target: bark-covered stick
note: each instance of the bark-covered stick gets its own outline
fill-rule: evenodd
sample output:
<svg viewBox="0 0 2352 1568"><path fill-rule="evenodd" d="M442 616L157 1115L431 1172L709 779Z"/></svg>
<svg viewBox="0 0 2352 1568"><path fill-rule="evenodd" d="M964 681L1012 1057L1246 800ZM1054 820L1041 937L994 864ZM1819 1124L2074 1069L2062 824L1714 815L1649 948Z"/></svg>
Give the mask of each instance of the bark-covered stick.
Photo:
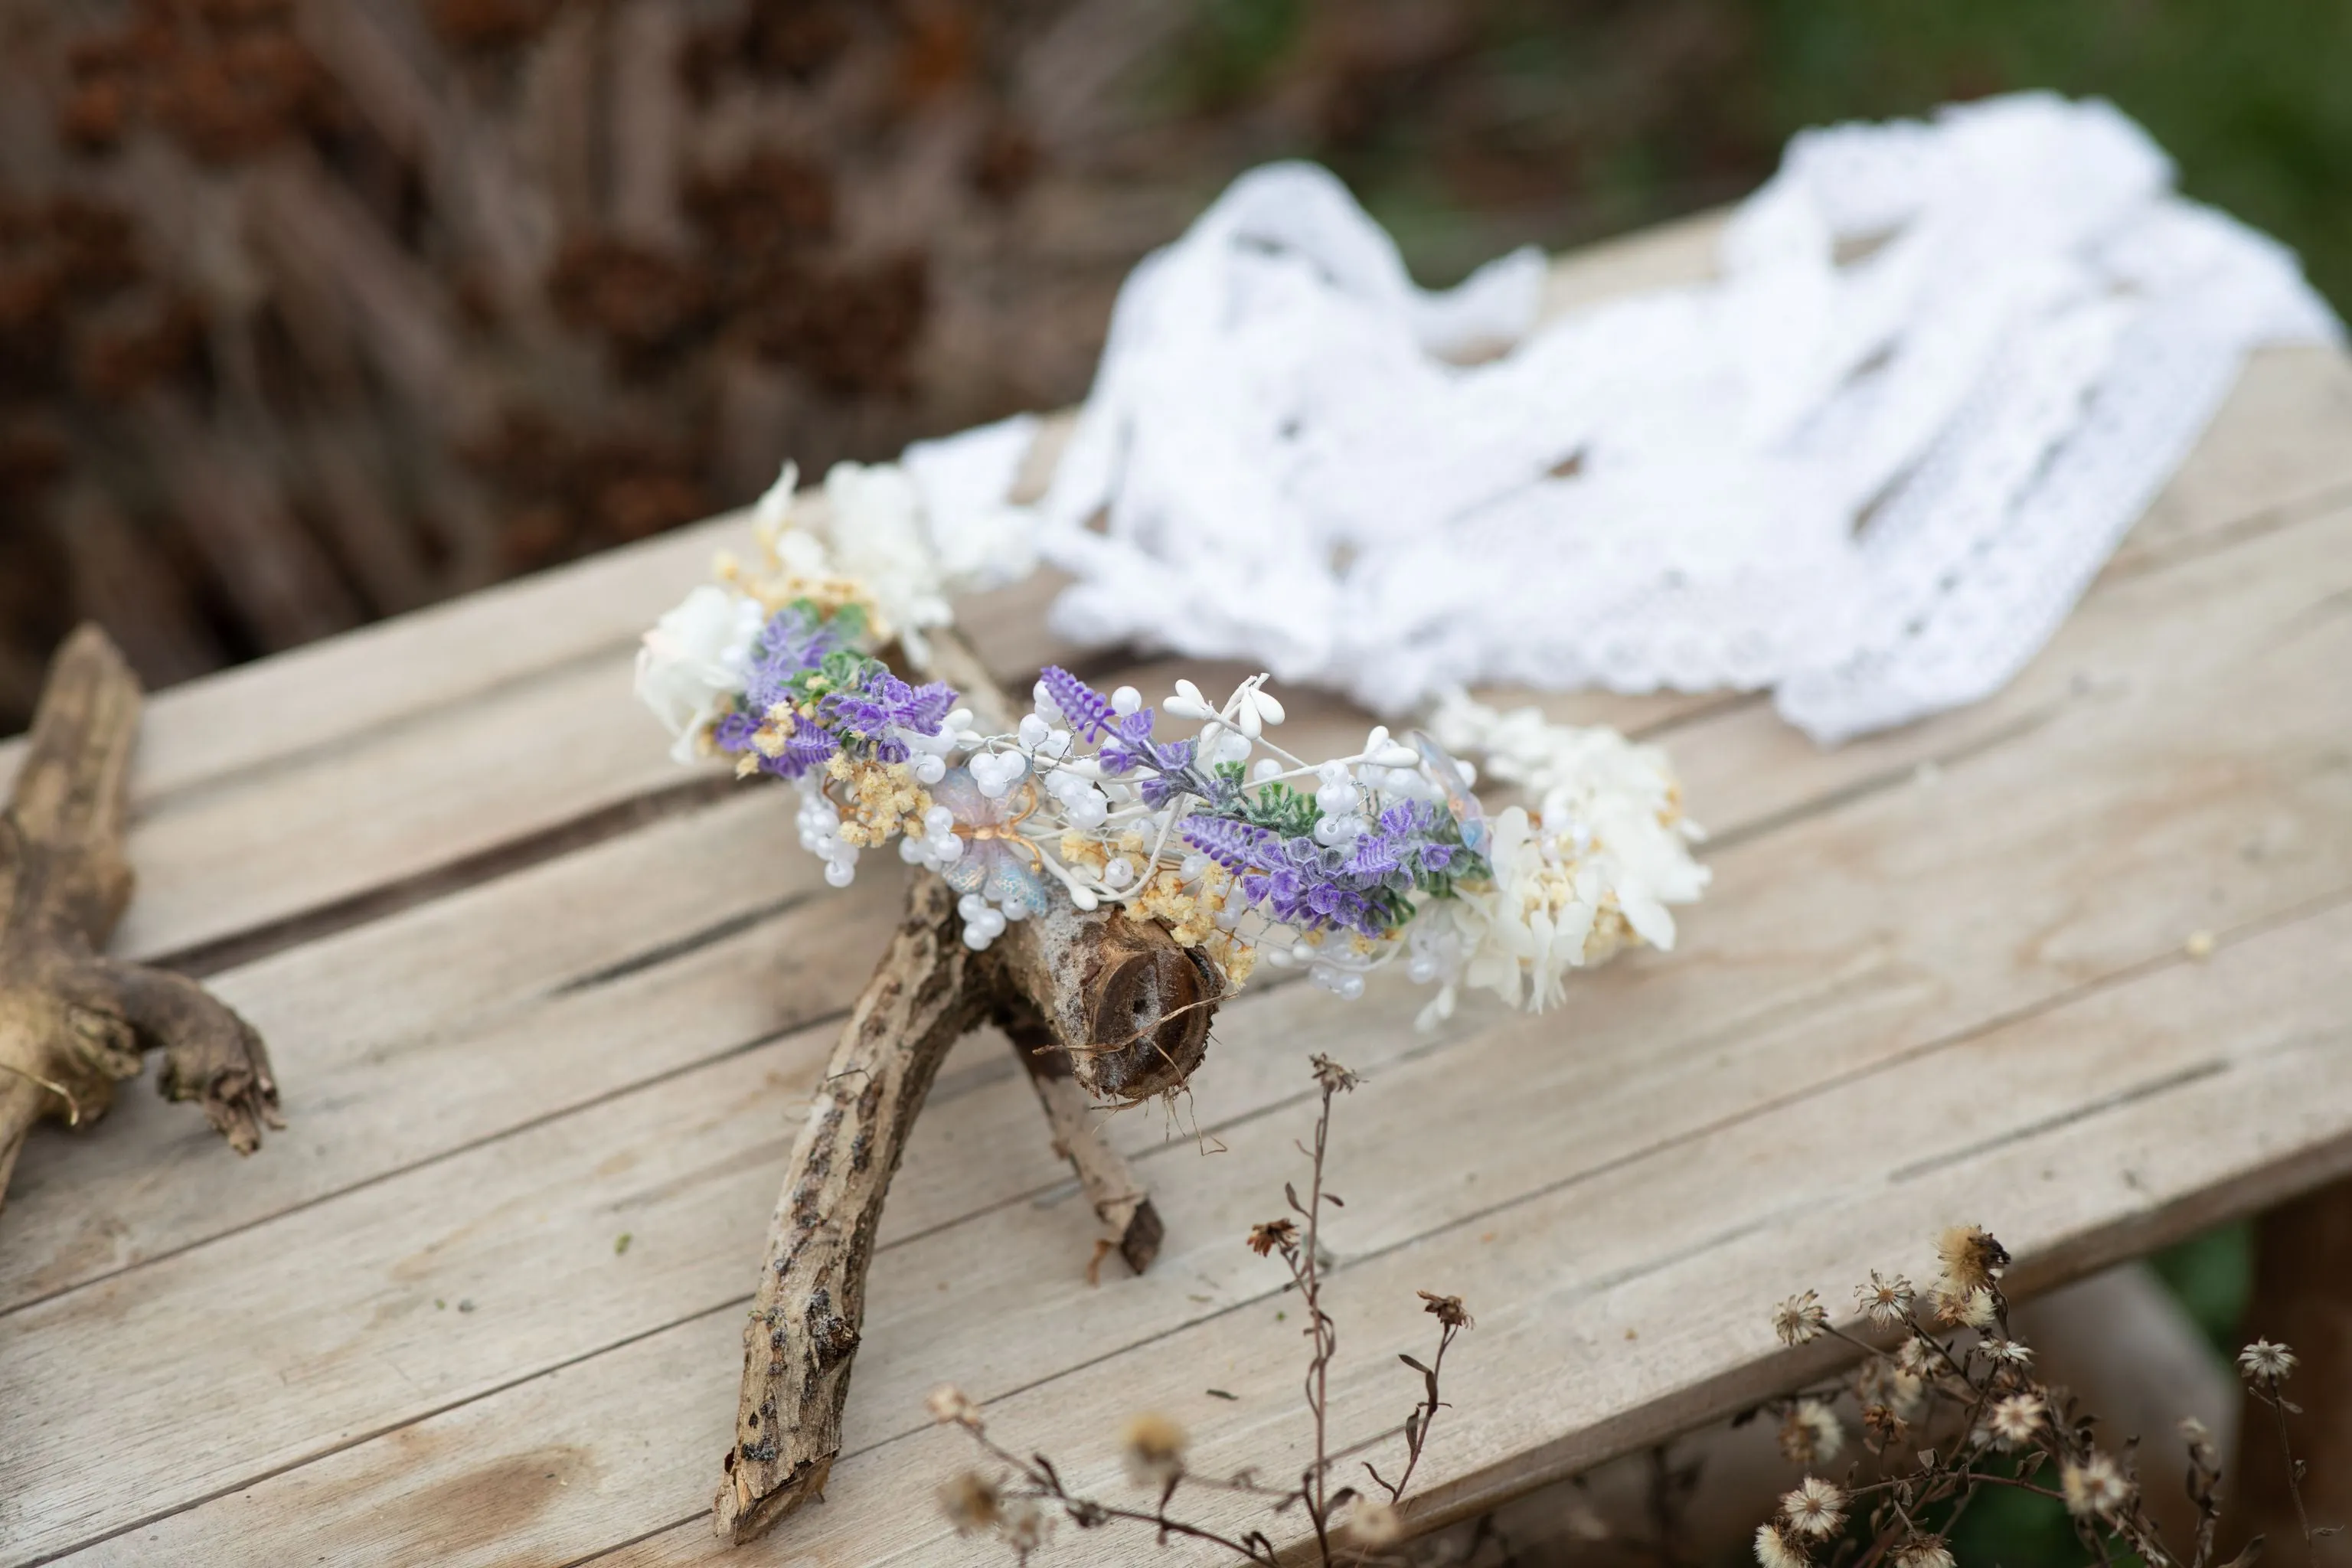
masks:
<svg viewBox="0 0 2352 1568"><path fill-rule="evenodd" d="M215 1127L242 1153L259 1145L263 1125L279 1126L276 1087L261 1040L241 1018L185 977L105 959L100 952L129 900L134 879L123 850L128 775L142 703L139 683L103 631L85 625L58 651L36 718L29 752L0 824L0 1200L30 1126L45 1115L79 1126L104 1113L117 1081L138 1073L143 1050L161 1047L166 1055L159 1086L170 1099L198 1100Z"/></svg>
<svg viewBox="0 0 2352 1568"><path fill-rule="evenodd" d="M866 1278L887 1192L919 1110L946 1053L985 1012L985 1000L971 972L975 956L961 942L955 896L940 878L919 875L892 944L852 1011L793 1152L786 1184L770 1228L766 1255L745 1331L745 1359L735 1442L723 1462L727 1476L714 1501L716 1528L737 1543L749 1541L822 1491L840 1447L841 1417L862 1322Z"/></svg>
<svg viewBox="0 0 2352 1568"><path fill-rule="evenodd" d="M919 1106L946 1053L967 1028L989 1016L1008 1020L1062 1149L1130 1264L1140 1269L1158 1249L1160 1220L1125 1164L1086 1121L1087 1091L1129 1101L1177 1086L1202 1058L1222 976L1156 923L1057 904L1053 914L1013 923L984 956L963 945L954 891L927 870L915 875L905 920L845 1026L793 1151L747 1328L736 1436L713 1507L717 1531L738 1544L754 1538L807 1501L819 1497L840 1447L841 1418L863 1318L865 1279L887 1193ZM961 640L945 636L933 642L930 671L959 688L985 727L1008 728L1009 706Z"/></svg>

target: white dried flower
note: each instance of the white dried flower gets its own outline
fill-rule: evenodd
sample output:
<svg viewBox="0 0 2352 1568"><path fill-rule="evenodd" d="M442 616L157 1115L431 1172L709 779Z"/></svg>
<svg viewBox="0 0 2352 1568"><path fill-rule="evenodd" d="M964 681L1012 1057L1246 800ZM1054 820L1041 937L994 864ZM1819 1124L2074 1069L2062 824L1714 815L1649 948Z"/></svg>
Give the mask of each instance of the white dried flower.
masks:
<svg viewBox="0 0 2352 1568"><path fill-rule="evenodd" d="M1897 1326L1907 1319L1915 1299L1914 1289L1909 1281L1898 1273L1889 1279L1873 1269L1868 1284L1855 1289L1858 1303L1873 1324L1885 1329Z"/></svg>
<svg viewBox="0 0 2352 1568"><path fill-rule="evenodd" d="M1772 1326L1777 1336L1785 1345L1800 1345L1820 1336L1827 1329L1827 1315L1815 1291L1810 1289L1785 1300L1772 1312Z"/></svg>
<svg viewBox="0 0 2352 1568"><path fill-rule="evenodd" d="M2132 1487L2112 1458L2095 1450L2082 1463L2069 1461L2061 1468L2061 1489L2069 1511L2079 1518L2112 1516L2129 1500Z"/></svg>
<svg viewBox="0 0 2352 1568"><path fill-rule="evenodd" d="M2031 1347L2018 1341L1996 1337L1987 1337L1979 1347L1988 1359L1996 1365L2022 1367L2031 1363L2034 1353Z"/></svg>
<svg viewBox="0 0 2352 1568"><path fill-rule="evenodd" d="M1987 1430L1995 1442L2005 1449L2011 1449L2030 1442L2042 1426L2046 1411L2046 1404L2042 1396L2034 1393L2021 1393L2005 1397L1994 1403L1987 1417Z"/></svg>
<svg viewBox="0 0 2352 1568"><path fill-rule="evenodd" d="M1759 1527L1754 1537L1754 1554L1760 1568L1811 1568L1811 1560L1790 1534L1778 1524L1768 1522Z"/></svg>
<svg viewBox="0 0 2352 1568"><path fill-rule="evenodd" d="M1843 1489L1820 1478L1808 1476L1798 1488L1783 1495L1780 1510L1790 1531L1799 1536L1823 1540L1835 1536L1843 1527L1848 1499Z"/></svg>
<svg viewBox="0 0 2352 1568"><path fill-rule="evenodd" d="M941 1424L956 1424L976 1430L982 1425L979 1405L956 1385L941 1384L927 1396L926 1405L934 1420Z"/></svg>
<svg viewBox="0 0 2352 1568"><path fill-rule="evenodd" d="M644 636L635 668L635 694L657 717L675 739L672 759L685 763L696 760L702 738L730 699L744 690L751 651L765 622L757 601L714 584L696 588Z"/></svg>
<svg viewBox="0 0 2352 1568"><path fill-rule="evenodd" d="M1843 1426L1831 1408L1819 1399L1801 1399L1783 1421L1779 1438L1784 1455L1795 1464L1809 1466L1828 1462L1842 1449L1844 1438Z"/></svg>
<svg viewBox="0 0 2352 1568"><path fill-rule="evenodd" d="M1955 1568L1955 1559L1941 1538L1914 1535L1899 1545L1892 1554L1893 1568Z"/></svg>
<svg viewBox="0 0 2352 1568"><path fill-rule="evenodd" d="M1017 1498L1005 1505L998 1525L999 1535L1024 1560L1044 1545L1052 1521L1034 1500Z"/></svg>
<svg viewBox="0 0 2352 1568"><path fill-rule="evenodd" d="M2261 1339L2242 1348L2237 1358L2242 1375L2250 1381L2257 1381L2274 1384L2287 1379L2299 1360L2287 1345Z"/></svg>
<svg viewBox="0 0 2352 1568"><path fill-rule="evenodd" d="M1403 1522L1400 1510L1387 1500L1359 1497L1350 1507L1345 1527L1351 1544L1370 1548L1386 1547L1402 1539Z"/></svg>

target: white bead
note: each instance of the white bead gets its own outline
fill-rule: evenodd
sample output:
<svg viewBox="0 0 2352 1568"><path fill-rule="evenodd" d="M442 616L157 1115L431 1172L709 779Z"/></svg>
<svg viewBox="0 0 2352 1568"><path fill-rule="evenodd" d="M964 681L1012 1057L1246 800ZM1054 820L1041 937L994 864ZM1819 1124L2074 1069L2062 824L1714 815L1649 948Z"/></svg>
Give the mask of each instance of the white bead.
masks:
<svg viewBox="0 0 2352 1568"><path fill-rule="evenodd" d="M835 889L847 887L853 882L855 875L854 867L849 863L836 859L828 862L824 875L827 883Z"/></svg>
<svg viewBox="0 0 2352 1568"><path fill-rule="evenodd" d="M1066 755L1073 742L1072 732L1066 729L1052 729L1037 748L1042 754L1051 758L1058 759Z"/></svg>
<svg viewBox="0 0 2352 1568"><path fill-rule="evenodd" d="M926 785L935 784L943 780L947 768L944 759L937 754L927 752L917 757L912 763L912 773L918 782Z"/></svg>
<svg viewBox="0 0 2352 1568"><path fill-rule="evenodd" d="M1295 962L1288 951L1278 947L1269 947L1263 951L1265 960L1270 967L1285 969L1292 967Z"/></svg>
<svg viewBox="0 0 2352 1568"><path fill-rule="evenodd" d="M943 868L961 859L965 852L965 843L961 837L950 833L935 837L926 841L926 846L932 858Z"/></svg>
<svg viewBox="0 0 2352 1568"><path fill-rule="evenodd" d="M1142 706L1141 693L1135 687L1124 685L1115 689L1111 698L1111 704L1114 711L1123 716L1137 713Z"/></svg>
<svg viewBox="0 0 2352 1568"><path fill-rule="evenodd" d="M1352 1001L1360 998L1365 988L1365 982L1362 975L1351 973L1341 976L1339 983L1334 988L1343 999Z"/></svg>
<svg viewBox="0 0 2352 1568"><path fill-rule="evenodd" d="M1260 760L1255 766L1254 776L1256 782L1265 783L1281 774L1285 770L1284 764L1276 758L1267 757Z"/></svg>
<svg viewBox="0 0 2352 1568"><path fill-rule="evenodd" d="M1185 856L1180 863L1179 873L1181 879L1187 882L1198 880L1205 875L1211 864L1209 858L1202 853L1194 852Z"/></svg>
<svg viewBox="0 0 2352 1568"><path fill-rule="evenodd" d="M1335 761L1327 761L1316 768L1317 776L1324 785L1330 786L1343 784L1349 782L1349 775L1347 764Z"/></svg>
<svg viewBox="0 0 2352 1568"><path fill-rule="evenodd" d="M959 900L957 908L961 916L967 921L978 919L987 909L986 901L978 893L964 893Z"/></svg>
<svg viewBox="0 0 2352 1568"><path fill-rule="evenodd" d="M929 837L936 837L951 833L955 820L952 811L945 805L935 804L925 812L922 818Z"/></svg>
<svg viewBox="0 0 2352 1568"><path fill-rule="evenodd" d="M920 863L925 858L923 840L903 837L898 840L898 851L902 861L910 864Z"/></svg>
<svg viewBox="0 0 2352 1568"><path fill-rule="evenodd" d="M1005 904L1000 907L1000 912L1004 921L1015 922L1027 918L1030 912L1026 904L1018 902Z"/></svg>
<svg viewBox="0 0 2352 1568"><path fill-rule="evenodd" d="M1025 746L1034 749L1040 745L1051 731L1051 728L1045 720L1033 713L1024 717L1020 721L1018 731L1021 742Z"/></svg>
<svg viewBox="0 0 2352 1568"><path fill-rule="evenodd" d="M991 945L994 934L967 922L961 934L961 940L966 946L975 952L984 951Z"/></svg>
<svg viewBox="0 0 2352 1568"><path fill-rule="evenodd" d="M943 721L942 729L950 731L961 731L970 727L973 721L973 711L966 707L960 707L951 710Z"/></svg>
<svg viewBox="0 0 2352 1568"><path fill-rule="evenodd" d="M1252 742L1246 734L1229 732L1221 738L1216 748L1217 753L1215 761L1222 763L1246 762L1253 749Z"/></svg>
<svg viewBox="0 0 2352 1568"><path fill-rule="evenodd" d="M1131 862L1124 858L1116 858L1109 860L1105 868L1102 879L1106 885L1116 890L1123 889L1132 884L1135 879L1135 873Z"/></svg>

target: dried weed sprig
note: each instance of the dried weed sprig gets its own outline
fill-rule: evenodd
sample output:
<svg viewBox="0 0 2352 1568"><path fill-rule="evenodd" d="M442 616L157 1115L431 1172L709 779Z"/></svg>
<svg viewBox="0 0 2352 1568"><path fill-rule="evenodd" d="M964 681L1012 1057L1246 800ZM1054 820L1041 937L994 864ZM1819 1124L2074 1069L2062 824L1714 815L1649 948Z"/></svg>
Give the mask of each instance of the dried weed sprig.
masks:
<svg viewBox="0 0 2352 1568"><path fill-rule="evenodd" d="M1386 1561L1382 1553L1405 1534L1401 1505L1441 1408L1441 1373L1448 1350L1475 1321L1459 1297L1421 1290L1425 1311L1439 1321L1439 1345L1427 1363L1403 1353L1398 1359L1423 1377L1423 1396L1404 1420L1405 1458L1393 1482L1367 1461L1363 1467L1380 1495L1333 1483L1328 1437L1328 1372L1338 1352L1337 1326L1322 1303L1327 1259L1318 1240L1325 1206L1345 1206L1324 1181L1334 1100L1357 1086L1357 1074L1319 1054L1310 1063L1321 1100L1311 1143L1298 1145L1310 1163L1310 1184L1303 1198L1293 1183L1284 1185L1289 1214L1255 1225L1244 1243L1261 1258L1280 1258L1305 1310L1308 1355L1302 1391L1314 1427L1314 1457L1291 1488L1265 1487L1249 1468L1224 1479L1200 1475L1187 1465L1188 1435L1166 1415L1147 1412L1131 1418L1121 1434L1120 1451L1128 1480L1158 1494L1150 1509L1123 1508L1071 1489L1055 1463L1040 1452L1023 1457L992 1439L981 1407L960 1390L946 1385L930 1394L928 1407L941 1425L960 1426L1003 1473L995 1479L971 1469L959 1472L940 1489L941 1506L960 1533L993 1532L1024 1562L1043 1544L1055 1516L1085 1531L1118 1523L1150 1525L1162 1546L1181 1538L1217 1546L1244 1562L1272 1567L1282 1560L1270 1535L1261 1528L1231 1534L1171 1514L1179 1491L1186 1486L1261 1499L1274 1515L1300 1507L1310 1524L1318 1565L1366 1564Z"/></svg>
<svg viewBox="0 0 2352 1568"><path fill-rule="evenodd" d="M2174 1548L2148 1511L2135 1467L2137 1438L2116 1448L2099 1446L2096 1419L2065 1391L2036 1376L2032 1349L2016 1335L2000 1282L2011 1258L1981 1226L1954 1226L1937 1240L1941 1276L1923 1292L1901 1276L1874 1273L1855 1292L1859 1320L1853 1328L1893 1338L1875 1343L1832 1321L1814 1290L1787 1299L1769 1314L1776 1337L1789 1346L1835 1337L1863 1352L1860 1367L1836 1383L1794 1392L1740 1416L1777 1415L1784 1454L1811 1469L1837 1457L1846 1436L1834 1406L1850 1395L1859 1408L1862 1450L1839 1483L1809 1473L1754 1535L1753 1554L1763 1568L1953 1568L1950 1532L1982 1488L2009 1488L2062 1502L2089 1560L2106 1567L2118 1562L2117 1546L2151 1568L2213 1568L2222 1464L2203 1426L2183 1421L2187 1492L2198 1513L2195 1539L2185 1551ZM2258 1339L2237 1358L2251 1397L2273 1408L2306 1552L2338 1527L2312 1527L2299 1489L2305 1466L2294 1457L2286 1416L2301 1411L2280 1392L2297 1362L2288 1347ZM2250 1568L2263 1545L2258 1535L2224 1568Z"/></svg>

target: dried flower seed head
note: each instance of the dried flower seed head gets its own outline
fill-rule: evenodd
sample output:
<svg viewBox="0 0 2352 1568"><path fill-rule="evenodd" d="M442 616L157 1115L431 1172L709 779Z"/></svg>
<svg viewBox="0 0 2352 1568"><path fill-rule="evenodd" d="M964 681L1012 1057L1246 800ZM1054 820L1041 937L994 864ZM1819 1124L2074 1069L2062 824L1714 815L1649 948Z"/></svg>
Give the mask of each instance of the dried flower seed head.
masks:
<svg viewBox="0 0 2352 1568"><path fill-rule="evenodd" d="M1999 1279L2011 1262L2010 1256L1989 1232L1977 1226L1960 1226L1948 1228L1938 1239L1937 1249L1948 1294L1963 1296L1985 1289Z"/></svg>
<svg viewBox="0 0 2352 1568"><path fill-rule="evenodd" d="M1784 1344L1791 1346L1801 1345L1817 1337L1825 1331L1828 1320L1825 1309L1821 1305L1816 1291L1809 1289L1784 1301L1772 1311L1772 1325L1776 1334Z"/></svg>
<svg viewBox="0 0 2352 1568"><path fill-rule="evenodd" d="M1121 1456L1129 1478L1138 1485L1165 1489L1183 1474L1187 1436L1181 1427L1165 1415L1146 1412L1130 1418L1121 1434Z"/></svg>
<svg viewBox="0 0 2352 1568"><path fill-rule="evenodd" d="M1295 1221L1286 1217L1257 1224L1253 1227L1247 1240L1249 1247L1263 1258L1278 1249L1288 1255L1298 1245L1298 1231Z"/></svg>
<svg viewBox="0 0 2352 1568"><path fill-rule="evenodd" d="M1780 1510L1790 1531L1798 1536L1825 1541L1836 1535L1843 1527L1848 1499L1843 1489L1820 1478L1808 1476L1799 1487L1783 1496Z"/></svg>
<svg viewBox="0 0 2352 1568"><path fill-rule="evenodd" d="M1826 1463L1842 1449L1844 1436L1841 1423L1829 1406L1819 1399L1801 1399L1784 1419L1779 1436L1783 1454L1793 1463L1807 1466Z"/></svg>
<svg viewBox="0 0 2352 1568"><path fill-rule="evenodd" d="M1873 1269L1868 1284L1856 1289L1857 1300L1871 1322L1876 1327L1890 1328L1899 1325L1908 1318L1915 1298L1914 1289L1909 1281L1900 1274L1886 1279Z"/></svg>
<svg viewBox="0 0 2352 1568"><path fill-rule="evenodd" d="M2082 1463L2067 1462L2062 1467L2061 1488L2067 1508L2076 1518L2111 1517L2125 1506L2131 1497L2131 1484L2112 1458L2095 1450Z"/></svg>
<svg viewBox="0 0 2352 1568"><path fill-rule="evenodd" d="M1925 1395L1925 1378L1906 1369L1900 1360L1874 1359L1864 1365L1856 1378L1856 1392L1864 1405L1880 1405L1906 1421L1916 1415Z"/></svg>
<svg viewBox="0 0 2352 1568"><path fill-rule="evenodd" d="M1940 1537L1915 1535L1906 1539L1891 1555L1895 1568L1955 1568L1955 1559Z"/></svg>
<svg viewBox="0 0 2352 1568"><path fill-rule="evenodd" d="M1021 1498L1005 1505L999 1524L999 1533L1018 1556L1024 1560L1044 1545L1051 1521L1035 1501Z"/></svg>
<svg viewBox="0 0 2352 1568"><path fill-rule="evenodd" d="M1898 1346L1894 1353L1894 1363L1900 1371L1923 1380L1936 1370L1939 1358L1931 1343L1923 1338L1913 1337L1907 1339Z"/></svg>
<svg viewBox="0 0 2352 1568"><path fill-rule="evenodd" d="M1776 1523L1767 1522L1758 1528L1754 1540L1754 1554L1760 1568L1811 1568L1811 1560L1791 1534Z"/></svg>
<svg viewBox="0 0 2352 1568"><path fill-rule="evenodd" d="M1989 1360L1997 1366L2023 1367L2031 1363L2034 1353L2031 1347L2018 1341L1989 1335L1982 1342L1979 1348Z"/></svg>
<svg viewBox="0 0 2352 1568"><path fill-rule="evenodd" d="M1885 1404L1872 1403L1864 1406L1861 1418L1866 1443L1874 1451L1884 1451L1902 1443L1908 1435L1908 1421L1899 1413Z"/></svg>
<svg viewBox="0 0 2352 1568"><path fill-rule="evenodd" d="M983 1426L979 1405L955 1385L943 1384L935 1388L927 1397L926 1405L934 1420L941 1425L955 1424L978 1431Z"/></svg>
<svg viewBox="0 0 2352 1568"><path fill-rule="evenodd" d="M1464 1329L1475 1327L1475 1321L1465 1309L1460 1297L1437 1294L1423 1290L1416 1292L1425 1303L1424 1310L1431 1315L1437 1317L1444 1327L1449 1329Z"/></svg>
<svg viewBox="0 0 2352 1568"><path fill-rule="evenodd" d="M2030 1442L2040 1428L2046 1414L2046 1402L2040 1394L2028 1392L2010 1395L1993 1403L1987 1418L1987 1428L1993 1440L2004 1449L2012 1449Z"/></svg>
<svg viewBox="0 0 2352 1568"><path fill-rule="evenodd" d="M1403 1535L1403 1521L1399 1510L1387 1500L1359 1497L1350 1507L1346 1528L1351 1544L1367 1548L1380 1548L1393 1544Z"/></svg>
<svg viewBox="0 0 2352 1568"><path fill-rule="evenodd" d="M1938 1323L1947 1327L1966 1327L1982 1331L1996 1327L1998 1321L1998 1301L1990 1289L1981 1287L1964 1293L1939 1286L1935 1316Z"/></svg>
<svg viewBox="0 0 2352 1568"><path fill-rule="evenodd" d="M2237 1359L2242 1375L2249 1381L2274 1385L2284 1381L2297 1363L2298 1359L2287 1345L2259 1339L2242 1349Z"/></svg>
<svg viewBox="0 0 2352 1568"><path fill-rule="evenodd" d="M1310 1059L1316 1081L1328 1094L1350 1090L1360 1081L1358 1075L1326 1056L1318 1054Z"/></svg>
<svg viewBox="0 0 2352 1568"><path fill-rule="evenodd" d="M942 1510L960 1536L993 1528L1003 1516L1003 1501L996 1487L975 1471L964 1470L952 1477L940 1488L939 1498Z"/></svg>

